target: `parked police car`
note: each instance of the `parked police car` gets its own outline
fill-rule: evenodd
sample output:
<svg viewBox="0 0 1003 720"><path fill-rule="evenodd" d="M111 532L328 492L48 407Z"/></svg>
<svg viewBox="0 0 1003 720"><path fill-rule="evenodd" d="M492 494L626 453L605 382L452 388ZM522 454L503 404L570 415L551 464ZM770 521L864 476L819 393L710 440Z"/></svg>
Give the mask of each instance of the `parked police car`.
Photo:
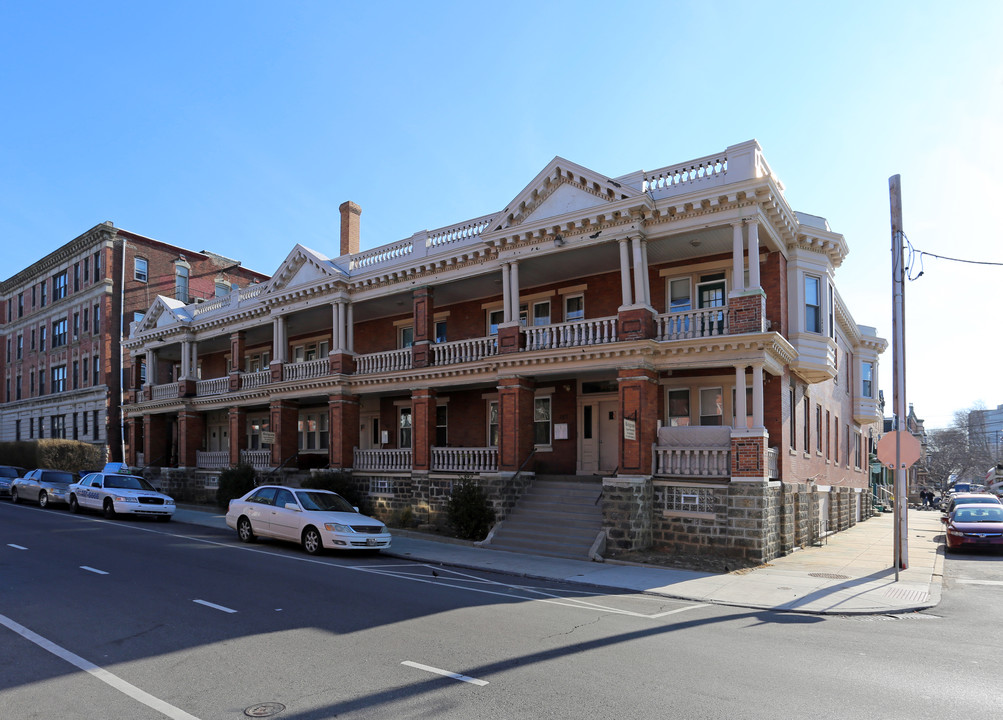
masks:
<svg viewBox="0 0 1003 720"><path fill-rule="evenodd" d="M106 467L104 471L85 475L80 481L69 486L69 507L72 512L78 513L85 508L101 511L108 519L120 514L154 517L161 521L166 522L170 520L176 509L174 501L171 497L159 492L145 478L125 473L124 467Z"/></svg>

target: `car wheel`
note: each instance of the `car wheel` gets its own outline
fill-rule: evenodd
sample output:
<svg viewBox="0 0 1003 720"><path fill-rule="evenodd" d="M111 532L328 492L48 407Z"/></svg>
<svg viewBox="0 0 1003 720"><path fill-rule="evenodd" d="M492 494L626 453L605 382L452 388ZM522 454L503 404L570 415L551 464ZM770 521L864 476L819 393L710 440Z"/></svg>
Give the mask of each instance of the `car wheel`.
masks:
<svg viewBox="0 0 1003 720"><path fill-rule="evenodd" d="M16 488L12 488L11 491L11 499L12 503L18 503L19 499L18 494Z"/></svg>
<svg viewBox="0 0 1003 720"><path fill-rule="evenodd" d="M69 508L72 513L77 514L81 513L81 509L75 495L71 495L69 502Z"/></svg>
<svg viewBox="0 0 1003 720"><path fill-rule="evenodd" d="M303 531L302 540L302 544L305 551L311 555L317 555L322 551L323 547L322 540L320 535L316 528L309 526Z"/></svg>
<svg viewBox="0 0 1003 720"><path fill-rule="evenodd" d="M110 519L114 518L116 514L114 508L112 500L106 499L103 505L103 511L106 518Z"/></svg>
<svg viewBox="0 0 1003 720"><path fill-rule="evenodd" d="M39 506L44 509L48 507L49 505L47 493L43 490L39 495L38 500Z"/></svg>
<svg viewBox="0 0 1003 720"><path fill-rule="evenodd" d="M238 537L242 542L251 543L256 539L249 519L245 517L241 517L238 521L237 528Z"/></svg>

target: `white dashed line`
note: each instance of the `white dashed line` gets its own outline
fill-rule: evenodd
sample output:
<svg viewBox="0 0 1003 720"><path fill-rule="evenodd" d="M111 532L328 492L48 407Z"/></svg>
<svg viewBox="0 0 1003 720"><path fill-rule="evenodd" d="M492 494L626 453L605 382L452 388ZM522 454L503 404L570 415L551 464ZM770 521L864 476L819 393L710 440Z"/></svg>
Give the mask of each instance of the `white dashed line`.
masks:
<svg viewBox="0 0 1003 720"><path fill-rule="evenodd" d="M990 580L968 579L958 579L953 582L961 584L985 585L996 586L1003 586L1003 581Z"/></svg>
<svg viewBox="0 0 1003 720"><path fill-rule="evenodd" d="M410 661L404 661L400 664L436 674L479 686L489 685L488 681L481 680L441 669L425 665Z"/></svg>
<svg viewBox="0 0 1003 720"><path fill-rule="evenodd" d="M15 549L22 550L27 550L28 548L16 544L10 543L8 543L8 546Z"/></svg>
<svg viewBox="0 0 1003 720"><path fill-rule="evenodd" d="M98 569L87 566L80 566L81 569L90 572L101 575L107 575L110 573Z"/></svg>
<svg viewBox="0 0 1003 720"><path fill-rule="evenodd" d="M0 624L40 647L82 670L126 695L174 720L199 720L196 717L146 692L50 641L5 616L0 615Z"/></svg>
<svg viewBox="0 0 1003 720"><path fill-rule="evenodd" d="M222 611L228 613L235 613L238 611L223 606L206 601L197 599L192 602L208 607Z"/></svg>

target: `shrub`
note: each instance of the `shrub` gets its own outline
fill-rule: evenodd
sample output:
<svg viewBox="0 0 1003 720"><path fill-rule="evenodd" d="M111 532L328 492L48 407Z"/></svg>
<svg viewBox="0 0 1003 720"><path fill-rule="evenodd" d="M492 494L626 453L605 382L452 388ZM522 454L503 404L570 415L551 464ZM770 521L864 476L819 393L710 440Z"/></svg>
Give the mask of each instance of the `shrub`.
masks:
<svg viewBox="0 0 1003 720"><path fill-rule="evenodd" d="M363 514L372 514L368 499L358 489L350 474L339 472L312 473L309 478L301 482L301 487L309 489L317 489L333 491L340 495L352 505L359 508Z"/></svg>
<svg viewBox="0 0 1003 720"><path fill-rule="evenodd" d="M490 505L484 492L477 482L468 477L464 477L455 482L447 506L447 521L458 537L470 540L482 540L490 530L496 514Z"/></svg>
<svg viewBox="0 0 1003 720"><path fill-rule="evenodd" d="M0 443L0 463L24 467L29 470L36 468L43 468L61 470L69 472L90 471L99 470L103 465L103 449L81 441L58 439L41 439L39 440Z"/></svg>
<svg viewBox="0 0 1003 720"><path fill-rule="evenodd" d="M222 508L227 508L230 500L241 497L257 485L257 473L251 465L242 463L234 467L223 470L220 476L216 498L217 505Z"/></svg>

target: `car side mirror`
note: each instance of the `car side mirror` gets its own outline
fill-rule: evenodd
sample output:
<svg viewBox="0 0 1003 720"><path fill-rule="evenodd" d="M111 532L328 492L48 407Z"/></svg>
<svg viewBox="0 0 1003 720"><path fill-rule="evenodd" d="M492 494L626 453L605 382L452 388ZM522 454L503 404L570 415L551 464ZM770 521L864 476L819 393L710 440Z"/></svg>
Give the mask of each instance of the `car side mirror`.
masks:
<svg viewBox="0 0 1003 720"><path fill-rule="evenodd" d="M299 506L295 503L289 502L284 505L284 508L288 510L298 511L300 510Z"/></svg>

